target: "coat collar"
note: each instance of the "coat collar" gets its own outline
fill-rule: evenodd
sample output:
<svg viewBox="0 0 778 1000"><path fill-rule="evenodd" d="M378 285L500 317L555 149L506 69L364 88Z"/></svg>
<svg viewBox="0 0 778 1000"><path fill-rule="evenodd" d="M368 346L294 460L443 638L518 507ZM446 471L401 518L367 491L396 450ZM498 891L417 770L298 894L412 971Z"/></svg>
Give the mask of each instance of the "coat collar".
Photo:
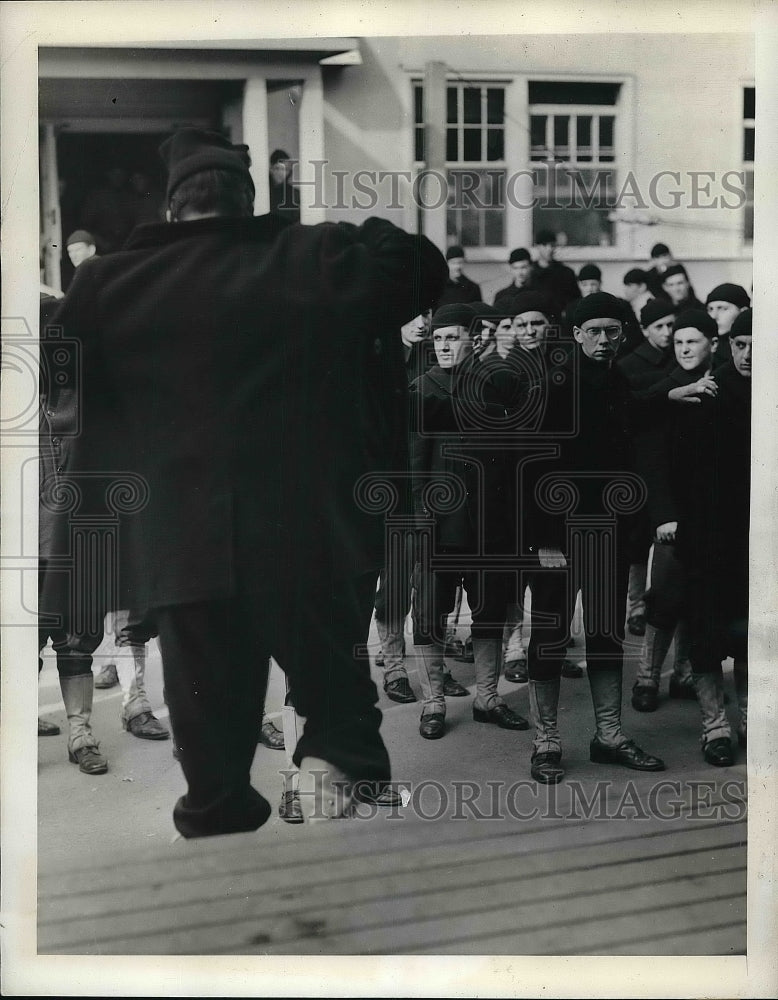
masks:
<svg viewBox="0 0 778 1000"><path fill-rule="evenodd" d="M275 214L267 214L262 216L244 217L212 217L183 222L167 223L148 223L137 226L132 232L125 245L125 249L131 250L160 247L178 242L189 238L223 234L232 235L240 239L261 242L273 242L282 231L290 225L289 220Z"/></svg>

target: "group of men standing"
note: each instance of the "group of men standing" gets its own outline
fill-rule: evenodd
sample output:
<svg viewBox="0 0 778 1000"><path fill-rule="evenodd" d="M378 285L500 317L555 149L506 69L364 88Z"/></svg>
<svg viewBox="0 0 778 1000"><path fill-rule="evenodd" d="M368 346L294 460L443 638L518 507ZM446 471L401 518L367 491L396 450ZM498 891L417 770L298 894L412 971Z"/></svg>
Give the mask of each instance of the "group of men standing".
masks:
<svg viewBox="0 0 778 1000"><path fill-rule="evenodd" d="M557 717L560 672L575 594L583 594L589 676L596 723L591 760L659 771L663 761L642 750L621 731L622 644L629 561L625 530L646 499L630 451L634 425L662 429L646 462L649 499L656 469L673 468L655 456L687 428L682 415L700 413L699 434L730 421L733 461L744 420L751 339L741 326L725 379L706 375L696 333L713 346L707 323L685 313L673 321L677 361L691 344L697 381L676 380L666 394L637 400L616 361L628 319L622 301L600 291L584 296L543 240L532 294L514 284L509 306L443 305L431 320L436 367L420 363L411 384L412 440L408 433L410 356L422 354L428 310L458 283L435 246L380 219L349 225L296 226L277 214L254 218L249 152L214 133L185 128L160 147L167 170L167 222L138 226L122 252L84 260L50 322L80 348L63 390L53 380L47 403L73 441L69 469L56 466L42 492L51 498L69 479L96 505L95 477L135 478L142 501L122 508L115 563L79 562L63 586L42 585L40 606L69 638L109 610L132 607L152 614L162 653L166 699L187 791L176 803L173 822L187 838L255 829L267 820L271 807L249 782L271 654L286 672L293 704L306 723L294 753L306 815L338 815L359 790L378 801L392 777L375 686L363 656L380 568L385 568L385 496L405 502L410 443L418 533L430 542L422 562L417 640L434 649L455 580L466 581L474 610L475 720L514 730L528 727L497 695L498 653L506 607L526 580L533 589L533 628L529 651L530 702L535 729L532 774L543 783L563 777ZM707 603L691 603L692 662L705 722L706 758L727 763L708 749L726 739L721 719L711 722L720 669L721 576L739 541L716 550L714 574L694 562L725 505L728 520L747 494L711 490L690 539L688 504L695 488L677 490L678 551L691 573L707 573ZM431 655L423 681L427 738L440 736L445 703L439 659ZM55 504L48 555L56 562L70 546L68 510ZM435 482L442 477L460 498L453 508L435 511ZM550 336L565 308L572 333L570 340ZM720 483L719 458L697 469ZM664 348L670 382L676 370ZM87 616L74 594L91 602Z"/></svg>

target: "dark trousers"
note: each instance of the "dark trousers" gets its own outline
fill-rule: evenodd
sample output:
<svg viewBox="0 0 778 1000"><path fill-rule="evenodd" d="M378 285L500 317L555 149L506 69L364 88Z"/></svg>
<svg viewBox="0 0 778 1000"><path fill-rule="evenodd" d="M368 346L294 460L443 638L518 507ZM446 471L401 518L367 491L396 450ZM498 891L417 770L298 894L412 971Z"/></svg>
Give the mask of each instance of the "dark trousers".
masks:
<svg viewBox="0 0 778 1000"><path fill-rule="evenodd" d="M457 586L461 585L466 593L472 616L471 634L473 639L501 638L507 615L507 604L512 600L515 589L515 578L512 574L497 570L457 570L420 568L413 612L415 645L445 644L447 618L455 604Z"/></svg>
<svg viewBox="0 0 778 1000"><path fill-rule="evenodd" d="M748 586L747 575L734 572L727 574L717 567L713 572L710 567L688 566L687 571L687 592L690 641L690 660L693 672L699 674L720 672L722 660L730 654L737 660L746 660L748 651Z"/></svg>
<svg viewBox="0 0 778 1000"><path fill-rule="evenodd" d="M588 671L622 670L625 610L629 575L628 552L616 549L604 564L585 551L568 558L568 566L562 569L539 569L529 575L532 597L531 636L528 648L528 675L533 680L549 680L560 676L566 649L569 642L571 620L575 607L577 591L581 591Z"/></svg>
<svg viewBox="0 0 778 1000"><path fill-rule="evenodd" d="M292 758L297 766L305 756L323 758L354 780L387 781L391 778L389 758L379 732L382 715L377 706L378 692L370 677L368 659L359 655L368 635L376 581L375 573L347 580L312 582L308 573L286 583L278 577L260 591L245 590L233 600L158 608L157 616L167 699L174 736L188 788L174 809L174 824L186 838L256 829L267 817L267 803L250 785L250 773L263 713L269 656L273 655L286 673L295 710L305 718L304 731Z"/></svg>
<svg viewBox="0 0 778 1000"><path fill-rule="evenodd" d="M375 611L377 620L388 627L392 631L398 632L402 630L410 608L411 591L417 571L416 564L416 542L414 532L410 531L401 539L397 539L397 545L388 551L386 563L380 572L378 590L375 596Z"/></svg>
<svg viewBox="0 0 778 1000"><path fill-rule="evenodd" d="M93 654L102 641L102 633L90 634L79 634L72 630L72 624L69 613L63 612L53 616L43 614L39 615L38 640L38 651L43 651L50 637L56 656L56 662L59 675L64 677L90 674L92 669ZM44 591L46 574L49 565L44 557L39 560L38 588L39 602ZM45 624L47 618L52 621L57 620L57 625ZM38 657L39 673L42 668L42 658Z"/></svg>

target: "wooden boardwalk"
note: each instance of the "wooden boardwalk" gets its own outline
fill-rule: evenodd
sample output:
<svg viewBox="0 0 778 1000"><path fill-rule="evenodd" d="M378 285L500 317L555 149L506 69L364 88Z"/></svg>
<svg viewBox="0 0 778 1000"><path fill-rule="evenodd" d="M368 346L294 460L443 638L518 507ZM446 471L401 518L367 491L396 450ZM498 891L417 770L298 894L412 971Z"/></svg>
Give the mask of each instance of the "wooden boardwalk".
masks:
<svg viewBox="0 0 778 1000"><path fill-rule="evenodd" d="M39 954L388 955L406 954L499 955L739 955L746 949L746 824L744 815L721 790L720 772L684 775L684 808L671 820L672 788L650 798L652 776L621 772L607 792L608 818L571 818L569 785L558 786L554 818L457 819L450 815L428 822L407 808L394 813L294 828L274 820L256 834L174 843L152 854L136 849L84 862L66 872L46 874L39 881ZM633 780L642 803L654 802L643 818L631 818L623 796ZM707 799L692 790L694 778L720 784ZM727 778L745 782L745 767L728 770Z"/></svg>

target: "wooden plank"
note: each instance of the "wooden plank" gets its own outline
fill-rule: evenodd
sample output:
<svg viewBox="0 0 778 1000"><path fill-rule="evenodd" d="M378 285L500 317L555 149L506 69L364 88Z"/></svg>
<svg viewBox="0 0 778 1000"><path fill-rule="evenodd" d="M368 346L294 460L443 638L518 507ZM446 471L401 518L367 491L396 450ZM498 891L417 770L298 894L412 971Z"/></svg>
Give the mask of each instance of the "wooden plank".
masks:
<svg viewBox="0 0 778 1000"><path fill-rule="evenodd" d="M443 845L458 843L466 852L468 843L476 853L484 843L509 839L529 851L561 847L571 842L586 843L658 835L677 829L717 825L722 820L696 820L692 818L665 820L658 818L636 821L549 820L532 823L513 820L438 823L409 819L394 820L378 817L370 821L333 823L335 830L327 826L262 830L255 834L214 839L213 847L206 841L178 841L167 850L150 855L128 852L120 866L113 857L104 864L39 877L39 898L73 897L88 892L89 896L121 888L159 884L161 867L170 881L184 880L203 875L250 873L278 870L308 860L314 853L322 870L343 857L365 859L369 868L377 855L412 847L433 852Z"/></svg>
<svg viewBox="0 0 778 1000"><path fill-rule="evenodd" d="M418 872L398 888L397 879L375 879L363 888L368 897L361 902L353 898L353 882L312 892L307 886L295 898L278 900L263 893L176 908L65 923L42 929L40 947L44 950L71 950L87 939L90 952L111 953L111 937L116 951L132 953L209 952L225 950L244 953L259 944L276 952L298 951L299 938L327 937L369 933L385 938L388 927L440 920L478 917L479 925L494 918L495 911L512 911L533 906L533 899L547 907L553 903L564 912L581 904L587 913L592 895L599 898L611 891L622 903L625 889L632 895L649 892L655 900L680 894L685 898L721 888L734 873L742 893L745 887L744 858L740 849L718 850L713 858L710 848L682 855L661 856L651 861L640 857L619 865L596 848L577 853L582 870L506 875L506 866L483 865L468 885L462 877L453 884L436 873ZM169 929L173 923L177 929L171 936Z"/></svg>
<svg viewBox="0 0 778 1000"><path fill-rule="evenodd" d="M671 824L715 823L710 819L697 821L689 815L673 820L657 818L615 821L611 830L607 821L567 818L572 809L570 784L564 784L551 791L539 785L538 805L544 806L543 794L554 795L561 818L458 820L424 821L408 810L382 811L372 819L294 828L277 821L255 833L195 841L178 841L166 850L151 854L141 846L126 849L123 865L116 865L115 852L91 855L88 863L80 859L70 870L39 874L41 896L48 899L80 893L87 884L90 894L158 882L160 860L172 879L191 877L195 871L214 875L234 870L235 856L242 854L249 871L269 870L298 862L314 850L322 865L344 856L368 855L414 844L480 843L485 840L541 835L556 838L565 830L587 842L590 835L598 840L604 828L615 840L627 835L634 837L668 830ZM720 820L735 820L731 804L714 793L711 798L712 809L727 808ZM628 782L610 780L608 802L619 800ZM644 793L656 776L640 775L632 785ZM681 785L686 791L679 797L689 803L692 776L686 776ZM675 794L669 791L658 796L662 809ZM500 807L505 817L504 801Z"/></svg>
<svg viewBox="0 0 778 1000"><path fill-rule="evenodd" d="M691 887L682 880L655 888L649 886L632 890L627 901L621 889L603 896L546 902L542 899L517 902L513 907L480 913L472 911L441 920L434 919L334 935L318 930L307 939L280 945L261 944L248 953L280 954L560 954L560 943L568 944L568 954L590 953L608 954L611 943L627 938L636 939L661 929L667 932L697 931L709 925L712 915L720 916L725 909L732 923L743 921L745 913L744 877L741 871L698 879L693 889L694 901L687 900ZM511 947L497 948L497 938L511 934L516 935ZM233 945L224 952L245 953Z"/></svg>
<svg viewBox="0 0 778 1000"><path fill-rule="evenodd" d="M341 858L322 867L319 861L298 862L294 867L265 872L245 870L243 859L236 859L236 871L211 878L198 872L182 880L177 877L171 881L168 872L158 866L156 882L150 885L139 884L128 891L122 885L112 893L93 894L85 887L71 897L40 898L39 925L41 929L59 921L70 922L77 916L79 923L92 916L104 919L116 914L126 915L193 903L199 906L236 894L282 895L286 907L292 905L295 898L331 886L331 894L338 894L338 883L347 882L351 892L366 893L376 880L387 879L394 892L400 892L405 880L416 889L420 873L429 880L449 877L452 869L468 881L486 879L497 865L502 871L523 864L528 878L542 872L561 871L575 872L578 868L597 863L591 847L562 844L554 847L536 842L529 851L526 844L515 845L510 839L472 847L468 844L384 853L370 858L366 867L361 859ZM687 830L674 834L608 842L608 859L622 862L656 856L675 856L688 852L741 847L745 856L741 825ZM525 867L529 855L531 868Z"/></svg>

